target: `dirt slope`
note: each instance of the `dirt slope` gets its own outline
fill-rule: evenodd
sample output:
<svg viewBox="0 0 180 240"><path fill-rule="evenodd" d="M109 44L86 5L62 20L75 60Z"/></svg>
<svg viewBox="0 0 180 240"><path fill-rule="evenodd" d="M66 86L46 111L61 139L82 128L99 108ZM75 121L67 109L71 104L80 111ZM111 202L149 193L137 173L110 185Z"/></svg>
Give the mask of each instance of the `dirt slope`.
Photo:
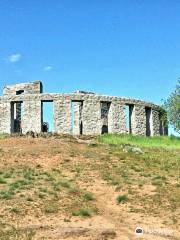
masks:
<svg viewBox="0 0 180 240"><path fill-rule="evenodd" d="M79 140L69 137L58 138L39 138L35 139L19 138L0 139L0 235L0 239L99 239L115 239L124 240L137 239L135 232L136 227L140 226L145 230L141 239L180 239L179 228L179 181L178 174L180 150L143 149L143 154L128 153L124 152L121 146L105 145L89 141Z"/></svg>

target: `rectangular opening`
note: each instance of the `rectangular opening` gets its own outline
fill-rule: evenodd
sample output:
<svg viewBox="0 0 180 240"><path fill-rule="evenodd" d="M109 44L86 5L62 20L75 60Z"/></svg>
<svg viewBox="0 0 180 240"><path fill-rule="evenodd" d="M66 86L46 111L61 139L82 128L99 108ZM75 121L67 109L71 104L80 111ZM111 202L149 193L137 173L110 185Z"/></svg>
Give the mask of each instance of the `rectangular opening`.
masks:
<svg viewBox="0 0 180 240"><path fill-rule="evenodd" d="M20 95L24 93L24 90L18 90L17 92L16 90L16 95Z"/></svg>
<svg viewBox="0 0 180 240"><path fill-rule="evenodd" d="M127 133L131 134L132 132L132 114L134 106L135 105L126 104L125 107L125 113L126 123L126 127Z"/></svg>
<svg viewBox="0 0 180 240"><path fill-rule="evenodd" d="M23 107L23 102L19 101L17 102L11 102L11 132L14 133L22 133L22 123Z"/></svg>
<svg viewBox="0 0 180 240"><path fill-rule="evenodd" d="M42 113L41 120L41 125L42 123L41 130L43 132L54 132L54 122L53 105L53 101L42 101L41 104L42 111L40 112Z"/></svg>
<svg viewBox="0 0 180 240"><path fill-rule="evenodd" d="M71 109L72 117L72 133L75 135L82 135L83 133L83 126L82 113L83 105L83 101L72 101Z"/></svg>
<svg viewBox="0 0 180 240"><path fill-rule="evenodd" d="M101 115L102 125L101 134L103 134L108 133L109 129L108 128L108 116L111 103L109 102L101 102Z"/></svg>
<svg viewBox="0 0 180 240"><path fill-rule="evenodd" d="M151 136L151 108L149 107L145 107L146 121L146 136Z"/></svg>

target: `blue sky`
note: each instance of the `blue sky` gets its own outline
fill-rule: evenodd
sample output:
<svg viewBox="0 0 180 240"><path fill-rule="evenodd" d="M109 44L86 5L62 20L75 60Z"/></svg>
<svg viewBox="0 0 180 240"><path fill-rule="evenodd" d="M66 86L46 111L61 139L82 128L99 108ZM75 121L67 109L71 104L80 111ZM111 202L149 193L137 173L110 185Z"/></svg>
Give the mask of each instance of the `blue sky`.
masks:
<svg viewBox="0 0 180 240"><path fill-rule="evenodd" d="M14 1L10 0L2 0L0 3L0 92L2 95L2 89L4 85L35 80L42 80L44 84L44 91L49 92L70 92L78 89L92 91L104 94L130 97L142 99L154 102L158 104L172 92L180 75L180 0L153 0L149 1L137 0L93 0L89 1L71 0L33 0L29 1L19 0Z"/></svg>

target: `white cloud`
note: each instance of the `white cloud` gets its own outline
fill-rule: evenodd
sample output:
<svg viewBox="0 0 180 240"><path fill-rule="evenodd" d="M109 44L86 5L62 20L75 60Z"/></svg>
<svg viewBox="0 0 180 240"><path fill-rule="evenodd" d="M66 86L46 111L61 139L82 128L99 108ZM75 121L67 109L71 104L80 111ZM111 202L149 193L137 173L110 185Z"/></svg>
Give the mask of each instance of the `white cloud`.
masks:
<svg viewBox="0 0 180 240"><path fill-rule="evenodd" d="M13 63L16 62L20 61L20 60L22 56L20 53L16 53L18 54L13 54L7 57L7 59L8 61Z"/></svg>
<svg viewBox="0 0 180 240"><path fill-rule="evenodd" d="M42 69L47 72L48 72L52 70L54 68L51 66L46 66Z"/></svg>

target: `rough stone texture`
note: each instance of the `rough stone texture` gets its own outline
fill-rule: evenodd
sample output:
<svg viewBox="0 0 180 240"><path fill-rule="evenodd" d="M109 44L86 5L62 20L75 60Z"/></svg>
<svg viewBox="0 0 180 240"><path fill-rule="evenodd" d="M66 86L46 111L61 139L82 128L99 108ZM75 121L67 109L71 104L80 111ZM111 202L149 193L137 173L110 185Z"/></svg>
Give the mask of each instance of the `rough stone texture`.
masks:
<svg viewBox="0 0 180 240"><path fill-rule="evenodd" d="M152 135L152 136L156 136L160 135L160 120L159 111L158 111L154 109L152 109L152 133L151 131Z"/></svg>
<svg viewBox="0 0 180 240"><path fill-rule="evenodd" d="M85 100L83 103L82 117L83 121L83 133L86 135L97 135L101 134L102 127L101 118L101 112L100 101L93 99L88 99L90 100Z"/></svg>
<svg viewBox="0 0 180 240"><path fill-rule="evenodd" d="M130 133L138 135L148 135L153 136L162 134L163 135L167 134L168 129L163 126L160 120L160 106L140 100L120 97L116 97L100 95L89 92L80 91L68 94L52 94L42 93L42 84L39 80L35 82L12 85L4 88L4 95L0 97L0 133L12 133L16 131L17 121L18 120L19 127L18 131L25 133L29 131L33 131L39 134L42 130L42 102L47 101L52 101L54 105L54 132L65 134L73 134L77 135L81 134L90 135L97 135L108 132L111 133ZM126 129L127 118L125 108L126 104L130 106L129 111L129 129ZM74 110L72 110L72 101L74 105Z"/></svg>
<svg viewBox="0 0 180 240"><path fill-rule="evenodd" d="M131 123L131 128L132 134L137 135L146 135L146 116L145 107L140 105L134 105L133 110L132 108Z"/></svg>
<svg viewBox="0 0 180 240"><path fill-rule="evenodd" d="M4 87L3 92L4 95L12 95L29 94L37 94L42 93L42 85L41 81L37 81L30 83L26 83L16 84L12 86L8 86Z"/></svg>
<svg viewBox="0 0 180 240"><path fill-rule="evenodd" d="M33 100L35 101L24 101L23 104L23 108L22 125L22 133L25 134L29 131L32 131L36 133L40 133L41 131L42 118L41 109L41 101L37 100Z"/></svg>
<svg viewBox="0 0 180 240"><path fill-rule="evenodd" d="M11 122L11 103L9 102L0 102L0 132L3 133L8 133L10 134L12 129Z"/></svg>
<svg viewBox="0 0 180 240"><path fill-rule="evenodd" d="M74 109L74 117L73 121L74 119L73 126L74 124L73 129L73 134L75 135L79 135L83 133L82 117L83 102L73 102L74 107L73 111Z"/></svg>
<svg viewBox="0 0 180 240"><path fill-rule="evenodd" d="M71 100L65 98L63 99L54 101L54 124L55 132L63 134L71 134L72 132L72 121L71 104Z"/></svg>
<svg viewBox="0 0 180 240"><path fill-rule="evenodd" d="M127 132L126 127L125 109L125 106L121 104L121 103L117 101L113 101L110 106L109 115L108 114L109 129L109 133L115 133L119 134L121 133L125 133Z"/></svg>

